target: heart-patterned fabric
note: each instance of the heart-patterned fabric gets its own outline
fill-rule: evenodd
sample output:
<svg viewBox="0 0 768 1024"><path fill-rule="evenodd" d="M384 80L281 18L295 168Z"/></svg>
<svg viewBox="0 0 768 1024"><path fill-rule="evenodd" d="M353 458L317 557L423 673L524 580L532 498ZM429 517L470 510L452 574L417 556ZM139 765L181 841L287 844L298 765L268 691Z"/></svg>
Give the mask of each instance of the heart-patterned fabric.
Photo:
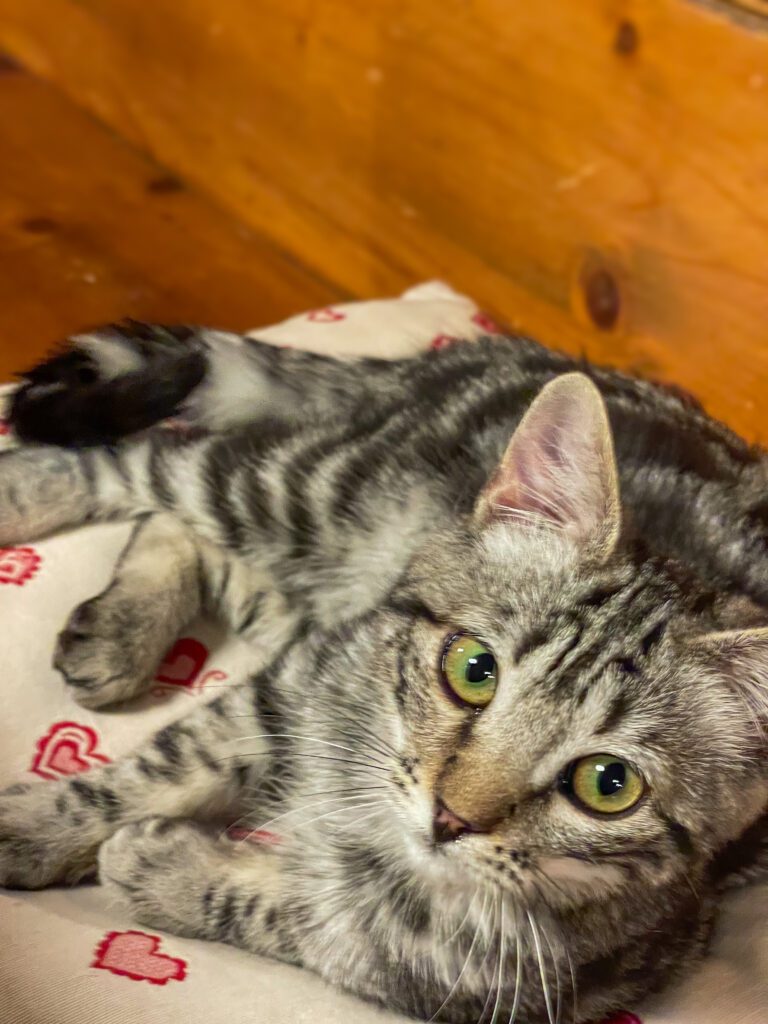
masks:
<svg viewBox="0 0 768 1024"><path fill-rule="evenodd" d="M233 948L142 931L107 907L97 886L28 894L0 892L0 1024L166 1024L174 1019L196 1024L332 1022L336 1024L392 1024L399 1019L336 991L308 973L248 955ZM130 529L124 525L103 525L28 545L0 550L0 604L3 712L0 721L0 785L37 778L41 783L118 758L146 736L188 711L194 701L209 700L238 677L245 660L243 647L207 622L197 623L175 643L158 668L154 688L129 714L88 712L71 701L51 664L54 639L73 606L104 589ZM298 315L279 325L252 332L264 341L341 355L404 356L430 346L437 348L498 330L496 324L470 301L437 282L416 287L397 299L333 306ZM619 1008L609 1024L768 1024L768 885L734 894L724 911L713 953L694 976L645 1007ZM0 444L12 443L0 422ZM280 841L266 833L259 841Z"/></svg>

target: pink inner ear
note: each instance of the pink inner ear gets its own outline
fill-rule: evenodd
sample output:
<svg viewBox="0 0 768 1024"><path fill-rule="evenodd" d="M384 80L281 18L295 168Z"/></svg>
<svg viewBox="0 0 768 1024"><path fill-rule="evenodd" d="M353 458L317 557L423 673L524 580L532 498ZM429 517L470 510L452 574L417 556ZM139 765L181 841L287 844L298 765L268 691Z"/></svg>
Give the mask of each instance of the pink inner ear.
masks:
<svg viewBox="0 0 768 1024"><path fill-rule="evenodd" d="M604 528L613 535L618 529L618 499L611 437L602 401L595 387L581 374L570 374L552 381L537 397L512 438L496 474L481 499L480 510L484 518L516 522L522 525L549 524L565 530L578 538L585 538Z"/></svg>
<svg viewBox="0 0 768 1024"><path fill-rule="evenodd" d="M499 489L493 493L493 503L500 507L541 516L545 520L562 525L569 520L566 508L562 506L562 496L557 477L566 473L566 461L558 443L561 427L549 423L538 439L539 444L535 446L520 445L515 451L510 453L510 464L504 467Z"/></svg>

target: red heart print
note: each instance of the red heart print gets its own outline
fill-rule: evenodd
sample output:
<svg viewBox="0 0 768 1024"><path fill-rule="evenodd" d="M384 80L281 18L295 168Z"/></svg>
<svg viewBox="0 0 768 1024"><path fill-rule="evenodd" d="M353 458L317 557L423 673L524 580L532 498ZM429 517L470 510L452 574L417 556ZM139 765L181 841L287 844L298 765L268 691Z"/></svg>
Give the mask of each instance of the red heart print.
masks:
<svg viewBox="0 0 768 1024"><path fill-rule="evenodd" d="M31 547L20 547L16 548L0 548L0 584L14 584L21 587L36 574L42 561L41 556Z"/></svg>
<svg viewBox="0 0 768 1024"><path fill-rule="evenodd" d="M0 419L0 436L4 436L10 434L10 426L8 422L4 419Z"/></svg>
<svg viewBox="0 0 768 1024"><path fill-rule="evenodd" d="M228 680L229 674L219 669L212 669L197 677L193 685L163 683L158 686L152 688L151 693L158 698L166 698L175 692L180 692L192 697L200 696L208 685L214 685Z"/></svg>
<svg viewBox="0 0 768 1024"><path fill-rule="evenodd" d="M429 348L433 350L440 350L448 347L456 343L457 339L451 336L443 334L439 334L434 337L430 343Z"/></svg>
<svg viewBox="0 0 768 1024"><path fill-rule="evenodd" d="M471 316L471 321L480 327L486 332L490 334L502 334L504 333L498 324L485 312L479 310Z"/></svg>
<svg viewBox="0 0 768 1024"><path fill-rule="evenodd" d="M340 312L329 307L315 310L309 313L307 319L312 322L321 323L331 323L341 321L346 318L346 314Z"/></svg>
<svg viewBox="0 0 768 1024"><path fill-rule="evenodd" d="M197 689L203 689L207 684L215 682L221 682L227 680L229 677L227 673L219 669L213 669L206 672L199 680L197 685Z"/></svg>
<svg viewBox="0 0 768 1024"><path fill-rule="evenodd" d="M179 638L166 655L155 677L157 681L184 687L192 687L200 672L208 656L208 649L199 640L189 637Z"/></svg>
<svg viewBox="0 0 768 1024"><path fill-rule="evenodd" d="M624 1011L617 1014L608 1019L604 1024L642 1024L642 1021L635 1014Z"/></svg>
<svg viewBox="0 0 768 1024"><path fill-rule="evenodd" d="M96 765L109 763L110 759L97 751L99 738L95 730L88 726L69 721L62 721L54 724L44 736L38 741L35 754L29 770L45 779L54 779L85 771Z"/></svg>
<svg viewBox="0 0 768 1024"><path fill-rule="evenodd" d="M187 971L187 961L158 952L161 941L160 937L138 931L130 930L123 932L112 931L108 933L97 946L91 967L106 970L116 975L122 976L138 981L145 980L156 985L164 985L171 980L184 981Z"/></svg>

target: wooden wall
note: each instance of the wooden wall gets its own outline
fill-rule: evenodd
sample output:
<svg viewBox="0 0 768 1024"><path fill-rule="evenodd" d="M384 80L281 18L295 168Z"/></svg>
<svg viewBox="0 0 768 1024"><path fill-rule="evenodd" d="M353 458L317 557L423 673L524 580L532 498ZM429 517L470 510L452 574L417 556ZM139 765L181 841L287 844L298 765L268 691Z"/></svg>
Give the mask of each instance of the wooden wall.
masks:
<svg viewBox="0 0 768 1024"><path fill-rule="evenodd" d="M144 206L173 203L190 262L204 238L202 207L247 228L257 266L237 267L238 245L227 243L210 276L216 283L208 303L178 299L180 318L202 305L207 319L235 327L258 322L277 310L249 280L287 275L297 309L328 297L386 294L426 277L441 276L476 297L493 315L554 345L675 381L701 395L710 409L752 437L768 438L768 146L768 4L763 0L536 0L183 0L0 0L0 47L106 133L116 133L131 165L154 160L168 171L166 193L131 198L134 224L126 243L135 262L149 222ZM170 240L162 251L148 247L146 277L183 293L187 275ZM110 223L108 183L93 195L93 220ZM88 181L100 153L88 143L75 152ZM68 143L54 131L52 160ZM225 287L221 261L232 273Z"/></svg>

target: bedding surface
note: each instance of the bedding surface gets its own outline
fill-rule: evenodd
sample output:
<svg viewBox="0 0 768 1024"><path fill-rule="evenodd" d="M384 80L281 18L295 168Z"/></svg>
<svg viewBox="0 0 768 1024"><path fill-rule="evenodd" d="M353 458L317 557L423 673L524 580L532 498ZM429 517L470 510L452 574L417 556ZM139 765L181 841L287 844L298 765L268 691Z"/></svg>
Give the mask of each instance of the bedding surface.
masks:
<svg viewBox="0 0 768 1024"><path fill-rule="evenodd" d="M381 1024L402 1020L336 991L311 974L227 947L144 930L112 910L95 884L75 889L25 893L0 891L0 1024L166 1024L181 1020L189 1024ZM196 622L167 654L149 695L121 711L89 712L71 701L51 663L55 638L73 607L106 587L130 526L99 526L0 551L0 649L2 653L2 716L0 720L0 786L36 778L41 783L117 758L147 736L235 681L245 660L242 645L207 622ZM399 298L317 309L251 334L267 342L346 355L400 356L497 331L496 326L472 302L435 281L412 289ZM768 884L737 891L727 901L711 955L692 978L644 1006L625 1008L610 1024L768 1024ZM14 443L0 425L0 446Z"/></svg>

